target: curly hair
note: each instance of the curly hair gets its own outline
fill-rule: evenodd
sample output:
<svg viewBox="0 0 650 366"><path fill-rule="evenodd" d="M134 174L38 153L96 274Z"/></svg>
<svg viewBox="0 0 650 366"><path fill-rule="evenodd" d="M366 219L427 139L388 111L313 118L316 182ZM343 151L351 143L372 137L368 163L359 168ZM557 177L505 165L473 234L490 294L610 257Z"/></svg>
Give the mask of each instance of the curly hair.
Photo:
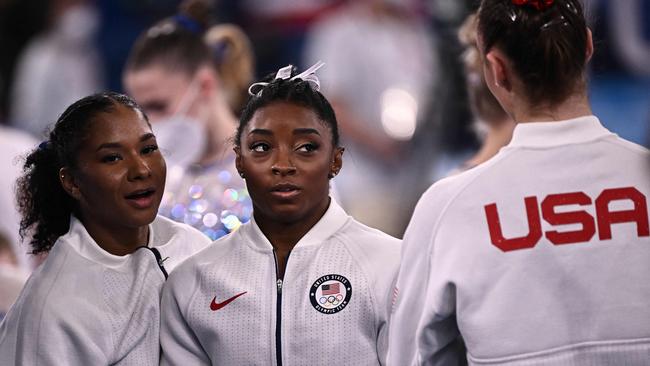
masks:
<svg viewBox="0 0 650 366"><path fill-rule="evenodd" d="M308 82L301 79L274 79L275 72L262 80L270 82L257 94L250 97L241 114L238 128L235 137L235 146L241 146L241 135L246 126L257 110L273 103L278 102L286 102L305 107L313 111L319 118L330 130L332 134L332 142L334 146L339 146L339 136L338 125L334 110L323 94L313 88ZM296 69L294 66L291 76L296 75Z"/></svg>
<svg viewBox="0 0 650 366"><path fill-rule="evenodd" d="M70 214L77 213L77 203L63 188L59 180L59 172L62 167L76 168L77 155L90 130L95 117L99 114L112 111L119 104L140 112L147 121L147 117L140 108L130 97L114 92L104 92L85 97L70 105L59 118L49 136L49 140L43 142L27 156L23 168L23 175L17 180L17 202L21 215L20 234L23 239L30 237L31 254L36 254L49 251L59 237L69 230Z"/></svg>

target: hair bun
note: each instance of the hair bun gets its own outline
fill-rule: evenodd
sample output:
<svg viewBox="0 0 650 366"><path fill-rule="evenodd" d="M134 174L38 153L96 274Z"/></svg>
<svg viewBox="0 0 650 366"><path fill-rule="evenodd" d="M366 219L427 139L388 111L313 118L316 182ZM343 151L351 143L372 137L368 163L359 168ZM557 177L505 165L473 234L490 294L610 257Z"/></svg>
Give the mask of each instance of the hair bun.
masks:
<svg viewBox="0 0 650 366"><path fill-rule="evenodd" d="M185 0L179 5L178 12L182 17L184 17L200 26L202 32L210 27L213 22L213 9L210 1L204 0Z"/></svg>

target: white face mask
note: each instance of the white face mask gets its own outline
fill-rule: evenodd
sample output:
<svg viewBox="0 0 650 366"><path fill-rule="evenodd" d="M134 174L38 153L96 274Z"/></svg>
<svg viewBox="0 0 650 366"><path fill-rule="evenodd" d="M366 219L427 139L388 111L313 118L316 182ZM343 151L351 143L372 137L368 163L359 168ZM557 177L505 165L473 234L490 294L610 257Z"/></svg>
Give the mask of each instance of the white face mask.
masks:
<svg viewBox="0 0 650 366"><path fill-rule="evenodd" d="M187 115L188 110L198 93L198 87L196 80L192 82L183 96L176 111L173 116L161 120L152 124L152 128L162 153L169 167L176 166L186 167L191 164L197 162L202 156L207 146L208 133L205 124L201 121Z"/></svg>

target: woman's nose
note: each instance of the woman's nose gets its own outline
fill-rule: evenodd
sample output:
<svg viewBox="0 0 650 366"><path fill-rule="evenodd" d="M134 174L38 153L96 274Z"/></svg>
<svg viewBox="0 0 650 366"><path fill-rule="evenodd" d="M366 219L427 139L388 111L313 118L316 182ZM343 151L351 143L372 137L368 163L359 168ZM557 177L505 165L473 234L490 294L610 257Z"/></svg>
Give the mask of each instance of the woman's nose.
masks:
<svg viewBox="0 0 650 366"><path fill-rule="evenodd" d="M284 151L279 151L277 157L274 163L271 167L273 174L280 175L290 175L295 174L296 168L292 162L289 153Z"/></svg>
<svg viewBox="0 0 650 366"><path fill-rule="evenodd" d="M151 170L147 161L141 156L138 156L131 159L129 167L129 172L128 174L129 180L134 180L146 178L151 176Z"/></svg>

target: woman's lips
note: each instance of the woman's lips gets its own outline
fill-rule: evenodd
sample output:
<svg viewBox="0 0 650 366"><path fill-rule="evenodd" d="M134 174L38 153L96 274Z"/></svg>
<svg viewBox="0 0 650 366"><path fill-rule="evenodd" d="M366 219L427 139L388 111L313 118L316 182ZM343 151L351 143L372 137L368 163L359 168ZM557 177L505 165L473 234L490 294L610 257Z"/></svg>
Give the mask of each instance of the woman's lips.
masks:
<svg viewBox="0 0 650 366"><path fill-rule="evenodd" d="M132 206L138 209L145 209L149 208L153 205L154 201L154 194L156 190L152 188L147 189L138 190L131 193L125 196L126 200Z"/></svg>
<svg viewBox="0 0 650 366"><path fill-rule="evenodd" d="M300 193L300 189L296 186L292 184L278 184L272 188L271 193L272 196L282 199L288 199L292 198L296 196Z"/></svg>

